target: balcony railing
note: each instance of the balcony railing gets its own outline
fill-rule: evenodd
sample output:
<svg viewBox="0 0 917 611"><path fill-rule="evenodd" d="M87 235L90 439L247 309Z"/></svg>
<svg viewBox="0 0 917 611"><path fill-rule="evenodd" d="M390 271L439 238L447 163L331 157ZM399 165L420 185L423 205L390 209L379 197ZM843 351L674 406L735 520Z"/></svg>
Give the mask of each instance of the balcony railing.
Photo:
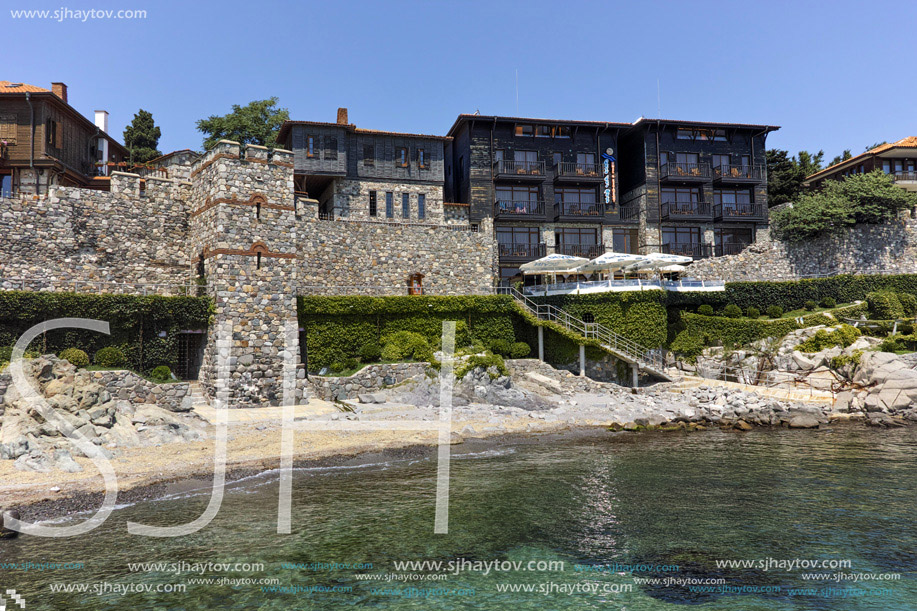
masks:
<svg viewBox="0 0 917 611"><path fill-rule="evenodd" d="M731 204L716 204L714 207L714 220L753 221L757 221L763 219L764 213L764 205L755 203L735 203Z"/></svg>
<svg viewBox="0 0 917 611"><path fill-rule="evenodd" d="M661 209L661 215L663 220L691 220L707 218L711 217L711 207L710 202L675 202L663 203Z"/></svg>
<svg viewBox="0 0 917 611"><path fill-rule="evenodd" d="M764 180L765 174L765 168L761 165L741 165L723 164L713 169L714 175L714 180L721 182L760 182Z"/></svg>
<svg viewBox="0 0 917 611"><path fill-rule="evenodd" d="M557 254L581 257L592 259L604 254L606 247L602 244L561 244L556 247Z"/></svg>
<svg viewBox="0 0 917 611"><path fill-rule="evenodd" d="M917 181L917 172L897 172L892 175L895 181Z"/></svg>
<svg viewBox="0 0 917 611"><path fill-rule="evenodd" d="M574 217L578 219L600 221L605 212L605 208L604 204L598 203L561 203L555 203L555 217Z"/></svg>
<svg viewBox="0 0 917 611"><path fill-rule="evenodd" d="M501 259L505 259L534 260L545 256L546 251L546 247L544 243L522 243L520 244L498 243L498 254Z"/></svg>
<svg viewBox="0 0 917 611"><path fill-rule="evenodd" d="M694 259L700 259L710 257L712 253L711 245L707 244L692 242L688 243L680 242L662 244L662 253L673 254L692 257Z"/></svg>
<svg viewBox="0 0 917 611"><path fill-rule="evenodd" d="M560 178L579 179L602 179L602 169L601 164L589 163L562 162L554 165L555 176Z"/></svg>
<svg viewBox="0 0 917 611"><path fill-rule="evenodd" d="M608 208L605 219L617 222L630 222L634 223L639 221L639 206L619 206L612 208Z"/></svg>
<svg viewBox="0 0 917 611"><path fill-rule="evenodd" d="M498 200L495 204L495 217L502 218L515 218L538 217L544 217L545 205L544 201L524 200Z"/></svg>
<svg viewBox="0 0 917 611"><path fill-rule="evenodd" d="M528 161L500 160L495 163L494 172L496 176L519 178L544 178L545 172L545 161Z"/></svg>
<svg viewBox="0 0 917 611"><path fill-rule="evenodd" d="M744 250L750 243L717 243L714 248L715 256L719 257L721 256L738 254Z"/></svg>
<svg viewBox="0 0 917 611"><path fill-rule="evenodd" d="M661 179L692 181L698 181L709 180L711 176L710 164L702 163L669 162L661 166L660 175Z"/></svg>

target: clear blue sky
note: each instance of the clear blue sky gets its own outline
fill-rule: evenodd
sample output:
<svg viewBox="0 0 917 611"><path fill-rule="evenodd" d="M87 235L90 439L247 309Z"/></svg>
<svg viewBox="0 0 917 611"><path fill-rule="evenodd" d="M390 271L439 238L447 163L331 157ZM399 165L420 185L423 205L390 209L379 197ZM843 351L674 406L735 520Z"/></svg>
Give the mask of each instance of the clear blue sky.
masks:
<svg viewBox="0 0 917 611"><path fill-rule="evenodd" d="M443 135L460 112L630 122L640 116L657 117L657 79L663 118L775 124L783 128L768 138L769 147L824 150L828 159L850 147L856 155L872 142L917 135L917 81L914 77L916 2L869 6L861 2L736 2L672 1L520 2L268 1L184 2L58 0L51 2L6 0L1 16L5 62L0 78L50 87L51 80L67 82L71 104L89 117L96 108L111 111L111 132L118 137L138 107L152 112L163 133L160 150L200 149L202 138L193 125L198 118L229 112L231 105L276 95L296 120L334 121L337 106L349 107L351 121L362 127ZM8 9L72 9L146 9L147 19L68 21L12 19Z"/></svg>

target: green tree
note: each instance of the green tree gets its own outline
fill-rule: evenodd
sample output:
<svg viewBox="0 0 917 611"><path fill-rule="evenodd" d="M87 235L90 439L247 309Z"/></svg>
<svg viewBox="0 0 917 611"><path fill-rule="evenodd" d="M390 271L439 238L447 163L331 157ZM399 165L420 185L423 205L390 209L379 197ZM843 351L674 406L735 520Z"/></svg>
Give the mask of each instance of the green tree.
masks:
<svg viewBox="0 0 917 611"><path fill-rule="evenodd" d="M824 151L820 150L816 155L804 150L798 153L798 165L803 175L803 179L808 176L813 174L823 169Z"/></svg>
<svg viewBox="0 0 917 611"><path fill-rule="evenodd" d="M289 111L284 108L277 108L278 98L272 97L267 99L253 101L245 106L233 105L231 113L221 116L213 115L205 119L198 120L196 124L198 131L205 133L204 148L209 149L222 139L232 140L245 144L252 144L266 146L272 148L276 145L276 137L283 122L289 120Z"/></svg>
<svg viewBox="0 0 917 611"><path fill-rule="evenodd" d="M903 210L912 209L917 205L917 194L908 192L895 186L893 178L880 171L876 171L866 174L854 174L842 180L827 180L818 192L799 195L792 206L773 211L770 218L775 237L790 242L800 242L823 235L839 233L858 223L874 224L883 223L893 219Z"/></svg>
<svg viewBox="0 0 917 611"><path fill-rule="evenodd" d="M866 147L865 151L869 151L882 145L887 144L887 141L880 141L882 142L877 142L873 144L870 146Z"/></svg>
<svg viewBox="0 0 917 611"><path fill-rule="evenodd" d="M134 116L132 121L125 129L123 134L126 147L130 150L130 163L144 163L161 156L161 152L157 148L161 133L160 127L156 126L151 112L140 109Z"/></svg>
<svg viewBox="0 0 917 611"><path fill-rule="evenodd" d="M766 151L767 172L768 180L768 206L772 207L793 201L801 188L802 182L798 166L794 158L791 158L787 150L771 149Z"/></svg>
<svg viewBox="0 0 917 611"><path fill-rule="evenodd" d="M842 155L837 156L829 163L829 167L837 164L852 158L851 149L847 149L843 151Z"/></svg>

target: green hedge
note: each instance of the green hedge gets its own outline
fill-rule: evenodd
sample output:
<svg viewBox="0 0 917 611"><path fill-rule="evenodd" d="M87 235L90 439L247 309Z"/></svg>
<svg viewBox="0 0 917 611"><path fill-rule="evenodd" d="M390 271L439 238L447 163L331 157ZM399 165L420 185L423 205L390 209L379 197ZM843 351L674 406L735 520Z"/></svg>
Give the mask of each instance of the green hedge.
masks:
<svg viewBox="0 0 917 611"><path fill-rule="evenodd" d="M697 346L718 343L725 345L744 345L768 337L782 337L797 329L823 324L828 325L839 324L839 320L826 317L824 313L810 314L802 317L802 324L795 318L784 318L773 320L761 319L755 320L708 316L687 312L681 312L683 329L672 343L672 350L691 356L692 351L696 352ZM858 304L834 310L833 314L837 317L855 317L866 312L867 304Z"/></svg>
<svg viewBox="0 0 917 611"><path fill-rule="evenodd" d="M773 305L781 306L786 311L801 309L809 299L821 303L828 299L835 299L837 304L866 299L866 293L886 289L901 293L917 294L917 274L897 275L844 275L825 278L778 282L741 282L727 283L723 292L700 292L668 293L666 303L671 307L689 308L693 310L702 304L711 304L717 311L731 303L738 305L744 311L754 306L763 312Z"/></svg>
<svg viewBox="0 0 917 611"><path fill-rule="evenodd" d="M123 353L128 367L140 372L148 372L161 365L175 370L178 360L178 331L188 329L207 329L213 310L212 302L208 298L114 295L90 295L86 294L2 291L0 295L0 346L10 346L29 328L44 321L57 318L87 318L105 321L110 324L111 335L76 329L61 329L49 331L35 340L29 348L41 354L58 353L68 348L76 348L93 355L106 346L115 346Z"/></svg>

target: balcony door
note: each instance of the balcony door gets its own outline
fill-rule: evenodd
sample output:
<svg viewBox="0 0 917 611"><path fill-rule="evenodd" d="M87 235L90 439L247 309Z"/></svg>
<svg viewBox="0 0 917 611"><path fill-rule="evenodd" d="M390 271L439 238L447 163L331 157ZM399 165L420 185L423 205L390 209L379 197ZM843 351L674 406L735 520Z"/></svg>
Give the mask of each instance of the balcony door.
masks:
<svg viewBox="0 0 917 611"><path fill-rule="evenodd" d="M582 228L562 228L555 231L555 240L556 252L567 255L589 258L594 258L600 254L598 251L599 241L598 229Z"/></svg>
<svg viewBox="0 0 917 611"><path fill-rule="evenodd" d="M684 215L697 214L701 197L699 188L693 187L680 187L678 188L670 187L661 189L661 200L663 205L667 205L671 214L680 214Z"/></svg>
<svg viewBox="0 0 917 611"><path fill-rule="evenodd" d="M527 214L533 214L537 213L539 191L538 187L532 186L499 186L495 188L496 199L501 213L508 214L512 213Z"/></svg>
<svg viewBox="0 0 917 611"><path fill-rule="evenodd" d="M751 213L751 193L746 190L733 190L715 190L713 194L714 200L714 204L722 204L724 216L749 216Z"/></svg>
<svg viewBox="0 0 917 611"><path fill-rule="evenodd" d="M717 228L715 231L715 246L717 256L736 254L742 250L753 241L752 230L749 228Z"/></svg>

